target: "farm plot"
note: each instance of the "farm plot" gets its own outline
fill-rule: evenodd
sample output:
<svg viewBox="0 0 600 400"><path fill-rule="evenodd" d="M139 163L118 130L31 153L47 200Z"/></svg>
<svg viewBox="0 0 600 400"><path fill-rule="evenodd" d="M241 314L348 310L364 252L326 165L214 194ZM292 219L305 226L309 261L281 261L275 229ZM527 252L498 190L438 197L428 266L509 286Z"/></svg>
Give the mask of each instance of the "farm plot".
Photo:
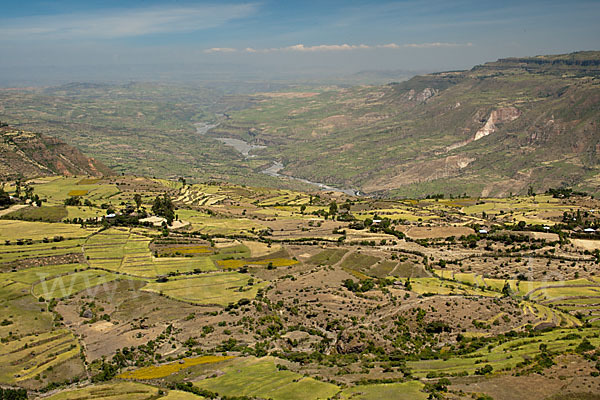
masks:
<svg viewBox="0 0 600 400"><path fill-rule="evenodd" d="M43 312L38 300L29 295L24 295L19 297L7 300L0 300L0 314L3 322L0 326L0 337L8 337L10 333L18 337L49 331L52 329L53 315L49 312Z"/></svg>
<svg viewBox="0 0 600 400"><path fill-rule="evenodd" d="M137 379L141 380L156 379L166 377L181 370L197 365L218 363L224 361L229 360L234 358L234 356L200 356L202 357L186 358L177 362L156 366L150 366L130 371L125 372L117 376L118 378L125 379Z"/></svg>
<svg viewBox="0 0 600 400"><path fill-rule="evenodd" d="M5 280L9 280L30 285L45 279L51 279L57 276L72 273L78 270L81 270L88 267L81 264L66 264L62 265L57 265L38 267L34 267L21 270L14 272L9 272L0 274L0 279Z"/></svg>
<svg viewBox="0 0 600 400"><path fill-rule="evenodd" d="M234 259L218 260L217 263L218 266L224 269L236 269L242 267L246 265L254 265L278 267L284 267L293 265L298 264L298 261L292 259L286 258L266 258L261 260L241 259Z"/></svg>
<svg viewBox="0 0 600 400"><path fill-rule="evenodd" d="M343 249L326 249L314 255L307 260L307 263L313 264L330 265L334 265L338 263L347 252L349 250Z"/></svg>
<svg viewBox="0 0 600 400"><path fill-rule="evenodd" d="M406 365L412 370L415 377L424 377L430 374L438 376L446 376L456 374L474 374L477 369L489 363L495 372L515 368L518 364L539 354L539 344L546 344L549 352L563 352L578 345L585 336L595 346L600 345L600 338L595 337L594 329L585 330L556 330L531 338L522 338L508 341L488 349L487 347L463 357L456 357L445 360L432 360L410 361Z"/></svg>
<svg viewBox="0 0 600 400"><path fill-rule="evenodd" d="M0 381L7 384L11 384L30 379L52 367L52 369L71 359L79 357L80 347L76 339L72 333L66 330L58 330L56 331L33 335L28 336L3 344L0 350L0 363L3 367L0 370Z"/></svg>
<svg viewBox="0 0 600 400"><path fill-rule="evenodd" d="M112 400L124 399L133 400L148 400L158 398L158 388L134 382L120 382L100 385L96 385L84 388L66 391L56 394L46 398L48 400L87 400L91 399Z"/></svg>
<svg viewBox="0 0 600 400"><path fill-rule="evenodd" d="M376 384L362 385L354 386L343 390L340 395L340 399L345 400L375 400L384 399L407 400L424 400L428 398L428 394L422 391L424 385L418 381L408 381L410 382L396 383Z"/></svg>
<svg viewBox="0 0 600 400"><path fill-rule="evenodd" d="M359 253L355 252L348 255L344 258L340 265L342 269L353 271L357 271L364 274L368 272L369 268L374 264L380 260L380 258L373 256Z"/></svg>
<svg viewBox="0 0 600 400"><path fill-rule="evenodd" d="M119 279L119 276L102 270L86 270L45 280L33 286L33 294L37 297L42 297L47 300L64 298L83 291L93 292L91 288Z"/></svg>
<svg viewBox="0 0 600 400"><path fill-rule="evenodd" d="M230 303L234 303L244 298L249 299L253 299L260 288L266 287L267 282L254 282L253 278L247 275L236 272L224 272L207 274L197 277L172 280L163 283L153 282L146 285L142 290L159 293L177 300L198 304L214 304L225 306Z"/></svg>
<svg viewBox="0 0 600 400"><path fill-rule="evenodd" d="M0 237L5 241L15 242L20 239L30 239L34 241L40 241L46 238L60 237L65 238L85 238L97 231L97 228L82 228L78 225L59 223L31 222L12 220L0 220Z"/></svg>
<svg viewBox="0 0 600 400"><path fill-rule="evenodd" d="M437 278L411 278L412 291L421 294L450 295L484 296L487 297L502 297L501 293L484 289L480 289L456 282L441 280Z"/></svg>
<svg viewBox="0 0 600 400"><path fill-rule="evenodd" d="M249 234L265 229L265 226L255 220L244 218L219 218L192 210L178 210L177 212L179 219L191 223L192 231L198 231L202 233L218 235Z"/></svg>
<svg viewBox="0 0 600 400"><path fill-rule="evenodd" d="M207 379L193 383L198 387L212 391L224 396L251 396L276 400L294 400L329 399L340 391L336 385L323 382L286 370L278 370L276 366L276 359L271 357L265 357L260 359L252 358L239 360L232 365L222 369L224 374L218 377Z"/></svg>
<svg viewBox="0 0 600 400"><path fill-rule="evenodd" d="M80 196L93 202L104 202L111 197L119 193L119 189L116 185L105 183L87 183L90 182L79 178L64 178L55 179L46 183L39 183L33 184L34 192L42 198L46 198L49 205L62 204L64 200L71 196Z"/></svg>
<svg viewBox="0 0 600 400"><path fill-rule="evenodd" d="M55 222L60 222L68 215L65 206L43 206L39 207L33 206L22 208L2 216L3 219L19 220L26 221Z"/></svg>
<svg viewBox="0 0 600 400"><path fill-rule="evenodd" d="M85 239L74 239L55 242L51 240L47 243L36 243L28 244L25 242L19 245L16 241L15 244L0 246L0 263L6 263L33 258L57 256L72 254L81 254L82 250L80 246L84 243Z"/></svg>
<svg viewBox="0 0 600 400"><path fill-rule="evenodd" d="M532 314L536 316L540 321L533 326L538 326L544 324L551 324L554 326L569 328L581 326L581 322L576 318L564 312L547 307L541 304L537 304L528 302L522 302L521 306L524 315Z"/></svg>
<svg viewBox="0 0 600 400"><path fill-rule="evenodd" d="M167 275L173 273L182 273L196 271L208 271L216 269L210 257L153 257L149 247L150 239L146 237L124 229L110 229L90 237L84 246L86 255L91 266L140 277L153 277Z"/></svg>

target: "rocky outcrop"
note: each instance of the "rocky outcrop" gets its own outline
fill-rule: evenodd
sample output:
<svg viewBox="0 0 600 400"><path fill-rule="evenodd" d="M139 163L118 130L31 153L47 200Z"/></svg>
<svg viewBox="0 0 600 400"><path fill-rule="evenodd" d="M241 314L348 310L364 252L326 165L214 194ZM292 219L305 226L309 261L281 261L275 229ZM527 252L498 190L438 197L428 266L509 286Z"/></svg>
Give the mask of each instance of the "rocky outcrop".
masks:
<svg viewBox="0 0 600 400"><path fill-rule="evenodd" d="M453 144L447 147L445 151L451 151L483 138L492 134L497 130L497 124L514 121L521 115L521 111L514 107L504 107L492 111L486 121L483 127L478 130L472 137L464 141Z"/></svg>
<svg viewBox="0 0 600 400"><path fill-rule="evenodd" d="M416 102L421 103L425 102L440 92L438 90L428 87L417 93L414 89L408 91L405 96L407 100Z"/></svg>
<svg viewBox="0 0 600 400"><path fill-rule="evenodd" d="M75 175L85 175L98 177L113 174L112 170L100 162L83 154L77 149L55 138L15 129L5 126L0 129L0 136L2 140L0 144L0 179L30 178L39 176L60 175L70 176Z"/></svg>

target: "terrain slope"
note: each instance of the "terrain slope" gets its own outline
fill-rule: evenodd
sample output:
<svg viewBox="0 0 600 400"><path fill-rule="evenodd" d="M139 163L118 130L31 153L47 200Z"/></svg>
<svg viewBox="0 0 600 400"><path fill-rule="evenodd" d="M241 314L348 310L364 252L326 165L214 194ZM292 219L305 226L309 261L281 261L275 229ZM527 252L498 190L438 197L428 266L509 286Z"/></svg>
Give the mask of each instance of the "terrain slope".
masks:
<svg viewBox="0 0 600 400"><path fill-rule="evenodd" d="M9 126L2 126L0 130L2 141L0 145L0 178L6 179L23 177L27 178L60 174L67 176L82 174L96 176L111 175L112 171L102 163L92 158L87 157L76 148L66 144L58 139L31 132L14 129Z"/></svg>

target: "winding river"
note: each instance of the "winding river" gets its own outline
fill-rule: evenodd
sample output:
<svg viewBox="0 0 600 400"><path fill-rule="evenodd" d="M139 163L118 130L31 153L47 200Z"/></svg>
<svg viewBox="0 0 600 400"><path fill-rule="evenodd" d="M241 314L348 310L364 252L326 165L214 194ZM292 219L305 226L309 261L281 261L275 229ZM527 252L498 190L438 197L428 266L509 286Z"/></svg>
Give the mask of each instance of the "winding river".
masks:
<svg viewBox="0 0 600 400"><path fill-rule="evenodd" d="M278 173L284 168L284 164L278 161L274 161L272 165L260 172L270 176L282 179L290 179L316 186L325 191L333 191L345 193L346 195L359 196L360 194L359 190L344 188L336 188L325 184ZM227 145L232 147L243 155L248 158L255 157L249 153L253 150L268 148L265 146L251 144L239 139L220 137L216 137L215 139L220 141ZM199 122L194 124L197 134L204 135L211 129L217 127L219 124L211 124L203 122Z"/></svg>

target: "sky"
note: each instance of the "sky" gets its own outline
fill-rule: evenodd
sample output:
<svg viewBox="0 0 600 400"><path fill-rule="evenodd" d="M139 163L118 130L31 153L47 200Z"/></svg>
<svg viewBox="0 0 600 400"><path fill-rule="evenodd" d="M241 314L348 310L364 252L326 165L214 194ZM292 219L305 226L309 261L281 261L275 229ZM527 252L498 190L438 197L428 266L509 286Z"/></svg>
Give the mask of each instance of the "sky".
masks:
<svg viewBox="0 0 600 400"><path fill-rule="evenodd" d="M311 76L349 74L366 70L399 71L434 71L464 69L503 57L561 53L600 49L600 0L533 1L443 0L421 1L287 0L228 1L84 0L23 0L16 2L0 0L2 15L0 26L0 82L4 84L55 75L69 78L102 80L120 77L145 79L176 76L199 77L234 75L245 77Z"/></svg>

